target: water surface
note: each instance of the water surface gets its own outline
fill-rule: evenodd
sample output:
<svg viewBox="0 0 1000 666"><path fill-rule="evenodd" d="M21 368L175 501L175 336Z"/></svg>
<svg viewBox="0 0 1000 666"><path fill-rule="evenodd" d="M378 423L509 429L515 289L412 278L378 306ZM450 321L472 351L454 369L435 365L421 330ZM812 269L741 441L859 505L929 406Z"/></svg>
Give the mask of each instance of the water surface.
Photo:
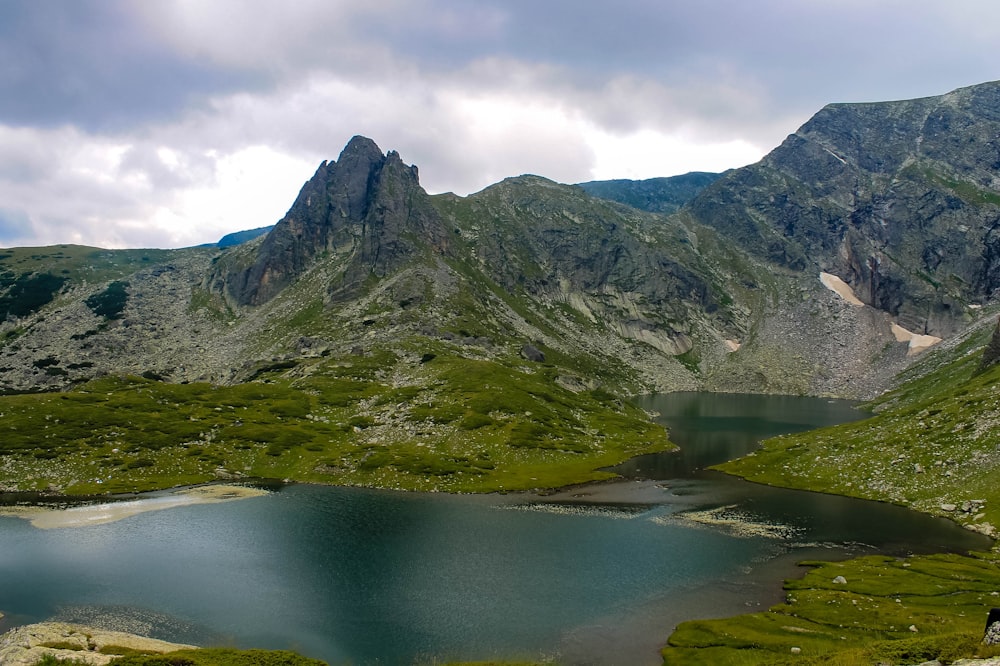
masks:
<svg viewBox="0 0 1000 666"><path fill-rule="evenodd" d="M639 458L620 468L631 480L576 489L550 496L453 496L294 485L265 496L223 504L197 505L138 515L117 522L71 529L40 530L17 518L0 518L0 607L8 626L56 617L142 632L183 642L291 649L337 664L408 664L423 660L558 657L565 663L659 663L656 650L679 620L753 610L778 600L780 579L790 574L796 558L878 551L897 553L984 548L988 540L947 522L888 505L764 487L705 471L703 466L749 451L759 437L858 417L849 404L819 400L674 393L642 401L645 408L659 411L685 452ZM723 506L748 520L782 528L782 536L748 535L683 519L684 511Z"/></svg>

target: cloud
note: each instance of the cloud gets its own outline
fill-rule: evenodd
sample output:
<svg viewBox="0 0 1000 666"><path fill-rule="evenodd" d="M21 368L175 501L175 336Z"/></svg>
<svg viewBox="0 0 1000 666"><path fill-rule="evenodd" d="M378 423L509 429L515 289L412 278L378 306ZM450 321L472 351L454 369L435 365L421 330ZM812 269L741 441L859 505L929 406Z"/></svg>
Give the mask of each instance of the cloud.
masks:
<svg viewBox="0 0 1000 666"><path fill-rule="evenodd" d="M209 96L249 85L255 77L248 72L210 67L170 50L136 25L128 3L117 0L75 0L71 2L0 2L0 93L0 121L10 126L36 126L51 127L66 124L97 131L113 131L136 127L144 122L163 120Z"/></svg>
<svg viewBox="0 0 1000 666"><path fill-rule="evenodd" d="M982 0L948 4L919 0L844 0L672 3L638 0L609 3L437 0L301 0L283 5L263 0L76 0L0 4L0 203L18 212L18 242L81 242L103 245L174 245L208 242L227 232L276 222L320 161L335 158L351 135L365 134L420 167L421 181L430 191L473 192L512 174L534 173L565 182L618 177L640 178L739 166L762 156L828 102L885 100L935 94L995 77L994 45L1000 36L1000 5Z"/></svg>

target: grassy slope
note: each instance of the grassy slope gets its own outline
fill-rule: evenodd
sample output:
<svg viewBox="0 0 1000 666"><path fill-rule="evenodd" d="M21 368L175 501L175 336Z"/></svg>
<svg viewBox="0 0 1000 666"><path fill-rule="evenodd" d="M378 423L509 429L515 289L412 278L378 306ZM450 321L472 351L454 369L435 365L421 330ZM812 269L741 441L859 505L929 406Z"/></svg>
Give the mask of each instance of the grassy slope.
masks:
<svg viewBox="0 0 1000 666"><path fill-rule="evenodd" d="M983 329L956 347L931 354L905 375L906 382L871 405L881 410L869 420L768 440L756 454L718 466L722 470L768 484L804 488L906 504L920 510L946 516L987 534L1000 522L1000 432L997 428L998 399L994 388L1000 379L1000 365L980 374L975 373L988 332ZM800 581L787 581L788 602L761 613L719 620L682 623L671 637L663 656L666 664L779 664L788 662L825 664L918 663L925 660L999 654L979 646L987 610L1000 604L1000 558L996 549L991 553L972 556L942 555L905 558L866 557L839 563L806 563L816 567ZM981 507L965 504L971 500L986 500ZM845 577L847 584L832 583L837 576ZM791 647L800 647L801 654L791 655Z"/></svg>
<svg viewBox="0 0 1000 666"><path fill-rule="evenodd" d="M0 397L0 483L11 489L41 490L54 486L69 494L147 490L215 479L217 469L238 475L417 490L486 491L552 487L610 477L599 469L638 454L671 447L662 428L649 423L640 411L599 392L571 393L552 382L554 369L543 366L519 368L441 354L419 366L419 381L397 386L380 371L395 360L386 352L344 359L314 359L262 368L257 381L226 387L197 384L168 384L137 378L103 378L71 392Z"/></svg>
<svg viewBox="0 0 1000 666"><path fill-rule="evenodd" d="M787 601L764 612L718 620L682 622L663 651L664 664L690 666L725 664L756 665L804 664L823 665L915 664L935 659L950 661L960 657L999 655L1000 648L987 648L980 645L987 610L1000 601L1000 568L995 554L974 557L939 555L901 559L873 556L842 562L806 562L812 568L802 580L786 581ZM848 582L833 582L840 575Z"/></svg>

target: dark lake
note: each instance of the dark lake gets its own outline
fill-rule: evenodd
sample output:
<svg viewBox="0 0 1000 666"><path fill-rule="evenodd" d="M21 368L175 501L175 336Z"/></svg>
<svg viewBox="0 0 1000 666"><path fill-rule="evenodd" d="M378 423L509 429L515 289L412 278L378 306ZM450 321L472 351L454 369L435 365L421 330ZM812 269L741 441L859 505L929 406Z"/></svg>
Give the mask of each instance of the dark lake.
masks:
<svg viewBox="0 0 1000 666"><path fill-rule="evenodd" d="M780 599L780 579L796 574L795 560L874 552L899 554L987 548L990 541L948 522L884 504L760 486L703 470L704 466L751 451L761 437L859 418L849 403L819 399L682 393L640 399L642 407L659 412L684 452L644 456L619 467L625 481L573 489L555 495L453 496L292 485L262 497L146 513L99 526L42 530L17 517L0 519L0 628L55 618L148 633L164 639L204 644L293 649L334 664L407 664L439 661L554 657L568 664L659 664L658 650L677 621L756 610Z"/></svg>

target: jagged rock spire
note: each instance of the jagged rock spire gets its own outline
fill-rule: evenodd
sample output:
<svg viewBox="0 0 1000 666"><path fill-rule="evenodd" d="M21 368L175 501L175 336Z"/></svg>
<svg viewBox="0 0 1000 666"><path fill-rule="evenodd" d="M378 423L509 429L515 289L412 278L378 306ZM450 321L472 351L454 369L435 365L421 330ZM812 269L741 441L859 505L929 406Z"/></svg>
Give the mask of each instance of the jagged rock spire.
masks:
<svg viewBox="0 0 1000 666"><path fill-rule="evenodd" d="M322 253L346 259L342 282L330 286L332 294L350 294L372 273L382 276L401 265L422 245L442 250L446 238L440 218L427 199L427 194L419 185L417 168L403 163L398 153L391 151L384 155L373 140L355 135L334 162L323 162L314 175L302 188L294 204L262 243L254 263L246 269L229 274L225 280L228 294L242 305L258 305L266 302L308 268Z"/></svg>

